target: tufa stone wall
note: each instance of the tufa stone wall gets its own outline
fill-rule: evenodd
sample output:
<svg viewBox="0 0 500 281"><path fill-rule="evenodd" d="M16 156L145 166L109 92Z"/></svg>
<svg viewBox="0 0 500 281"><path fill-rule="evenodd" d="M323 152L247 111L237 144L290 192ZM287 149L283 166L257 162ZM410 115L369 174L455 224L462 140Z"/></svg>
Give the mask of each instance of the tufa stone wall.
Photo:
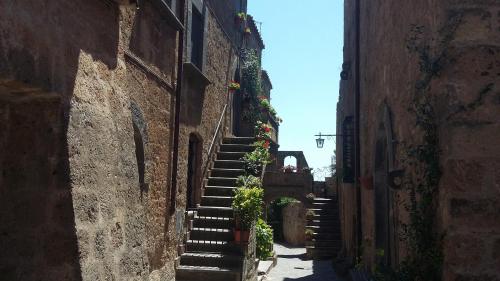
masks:
<svg viewBox="0 0 500 281"><path fill-rule="evenodd" d="M72 2L55 0L38 2L23 1L0 1L0 74L2 103L0 110L2 121L0 164L4 172L0 180L1 212L0 276L13 280L173 280L176 244L174 237L174 219L168 212L170 173L172 116L177 34L161 17L150 1L144 1L138 11L135 6L118 6L112 2L99 0ZM26 88L35 93L28 98L21 98ZM18 86L20 80L27 86Z"/></svg>
<svg viewBox="0 0 500 281"><path fill-rule="evenodd" d="M300 246L304 245L305 241L306 212L304 204L300 202L292 202L287 205L282 211L283 221L283 233L285 241L290 244L296 246Z"/></svg>
<svg viewBox="0 0 500 281"><path fill-rule="evenodd" d="M360 70L361 90L360 119L361 177L373 177L373 184L361 187L362 218L356 218L356 205L355 188L348 184L340 184L339 192L343 238L346 255L355 257L356 233L356 221L362 220L363 262L373 268L376 260L377 242L377 193L381 185L377 163L378 144L389 141L394 145L386 147L393 150L394 160L387 153L384 161L396 168L401 167L406 152L405 145L418 143L421 133L415 126L415 114L408 111L421 71L419 55L410 53L406 47L414 26L422 26L421 41L428 46L434 56L444 50L448 59L437 76L431 80L429 93L436 113L437 132L441 151L440 164L442 175L439 185L438 207L437 216L439 230L445 233L443 253L444 257L443 280L499 280L497 247L500 235L498 207L500 203L499 177L500 150L495 141L499 139L500 85L499 57L500 49L500 19L499 6L490 1L432 1L422 2L372 1L361 3L361 45ZM397 264L407 254L404 243L399 241L394 233L400 232L402 223L408 222L408 215L404 207L408 194L404 191L387 189L388 215L392 239L391 244L392 264ZM355 43L354 1L346 1L345 6L346 17L345 32L344 62L355 62ZM347 81L341 81L341 94L338 107L339 123L346 116L354 114L354 67ZM342 151L339 143L338 165L342 168ZM441 44L447 37L452 38L445 47ZM390 119L383 118L385 108L389 113ZM410 169L406 173L415 172Z"/></svg>

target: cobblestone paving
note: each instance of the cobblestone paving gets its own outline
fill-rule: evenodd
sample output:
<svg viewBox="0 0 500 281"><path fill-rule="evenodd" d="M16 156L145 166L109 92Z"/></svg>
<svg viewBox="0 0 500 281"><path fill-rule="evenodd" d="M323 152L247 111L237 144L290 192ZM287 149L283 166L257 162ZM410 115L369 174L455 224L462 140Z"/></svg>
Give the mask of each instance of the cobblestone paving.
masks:
<svg viewBox="0 0 500 281"><path fill-rule="evenodd" d="M341 281L336 276L332 267L331 260L320 261L306 260L305 257L306 248L298 248L285 245L275 244L274 248L278 256L278 261L276 267L271 270L265 280L270 281L290 281L294 280L301 281Z"/></svg>

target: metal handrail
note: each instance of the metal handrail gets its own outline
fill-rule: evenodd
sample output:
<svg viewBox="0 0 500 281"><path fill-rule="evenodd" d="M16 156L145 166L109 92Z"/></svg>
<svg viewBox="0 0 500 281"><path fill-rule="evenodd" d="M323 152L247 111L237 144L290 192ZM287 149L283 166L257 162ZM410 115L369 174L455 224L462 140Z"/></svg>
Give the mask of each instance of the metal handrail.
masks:
<svg viewBox="0 0 500 281"><path fill-rule="evenodd" d="M227 108L227 104L225 104L222 112L217 125L216 130L213 136L209 149L207 158L204 164L204 169L202 177L202 181L205 179L206 173L211 160L212 160L213 153L214 147L215 149L215 144L218 139L218 136L221 129L222 122L224 119Z"/></svg>

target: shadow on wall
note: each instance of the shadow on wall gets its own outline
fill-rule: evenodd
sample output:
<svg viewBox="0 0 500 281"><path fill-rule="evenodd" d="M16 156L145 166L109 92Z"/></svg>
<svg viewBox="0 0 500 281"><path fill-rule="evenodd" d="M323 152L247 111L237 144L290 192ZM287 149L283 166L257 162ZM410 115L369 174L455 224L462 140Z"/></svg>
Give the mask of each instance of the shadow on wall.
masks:
<svg viewBox="0 0 500 281"><path fill-rule="evenodd" d="M67 132L69 121L70 102L74 91L81 50L113 70L117 66L118 31L118 7L100 0L84 1L55 0L51 1L1 1L0 6L0 28L3 32L0 44L0 91L0 280L82 280L79 258L85 259L87 253L78 251L78 243L75 225L75 210L80 207L85 210L80 213L78 219L96 220L97 207L90 204L92 196L82 197L80 202L72 198ZM82 237L81 243L87 243L86 237Z"/></svg>

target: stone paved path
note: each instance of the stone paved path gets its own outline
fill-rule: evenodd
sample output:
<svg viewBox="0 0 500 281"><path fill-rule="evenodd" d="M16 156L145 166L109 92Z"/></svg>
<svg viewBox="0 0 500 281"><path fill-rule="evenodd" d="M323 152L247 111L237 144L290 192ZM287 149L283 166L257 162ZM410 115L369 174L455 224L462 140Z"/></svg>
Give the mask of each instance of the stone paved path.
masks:
<svg viewBox="0 0 500 281"><path fill-rule="evenodd" d="M275 244L274 248L278 256L278 261L276 267L271 270L265 280L270 281L290 281L294 280L301 281L341 281L336 276L333 270L331 260L319 261L305 260L305 248L298 248L285 245Z"/></svg>

